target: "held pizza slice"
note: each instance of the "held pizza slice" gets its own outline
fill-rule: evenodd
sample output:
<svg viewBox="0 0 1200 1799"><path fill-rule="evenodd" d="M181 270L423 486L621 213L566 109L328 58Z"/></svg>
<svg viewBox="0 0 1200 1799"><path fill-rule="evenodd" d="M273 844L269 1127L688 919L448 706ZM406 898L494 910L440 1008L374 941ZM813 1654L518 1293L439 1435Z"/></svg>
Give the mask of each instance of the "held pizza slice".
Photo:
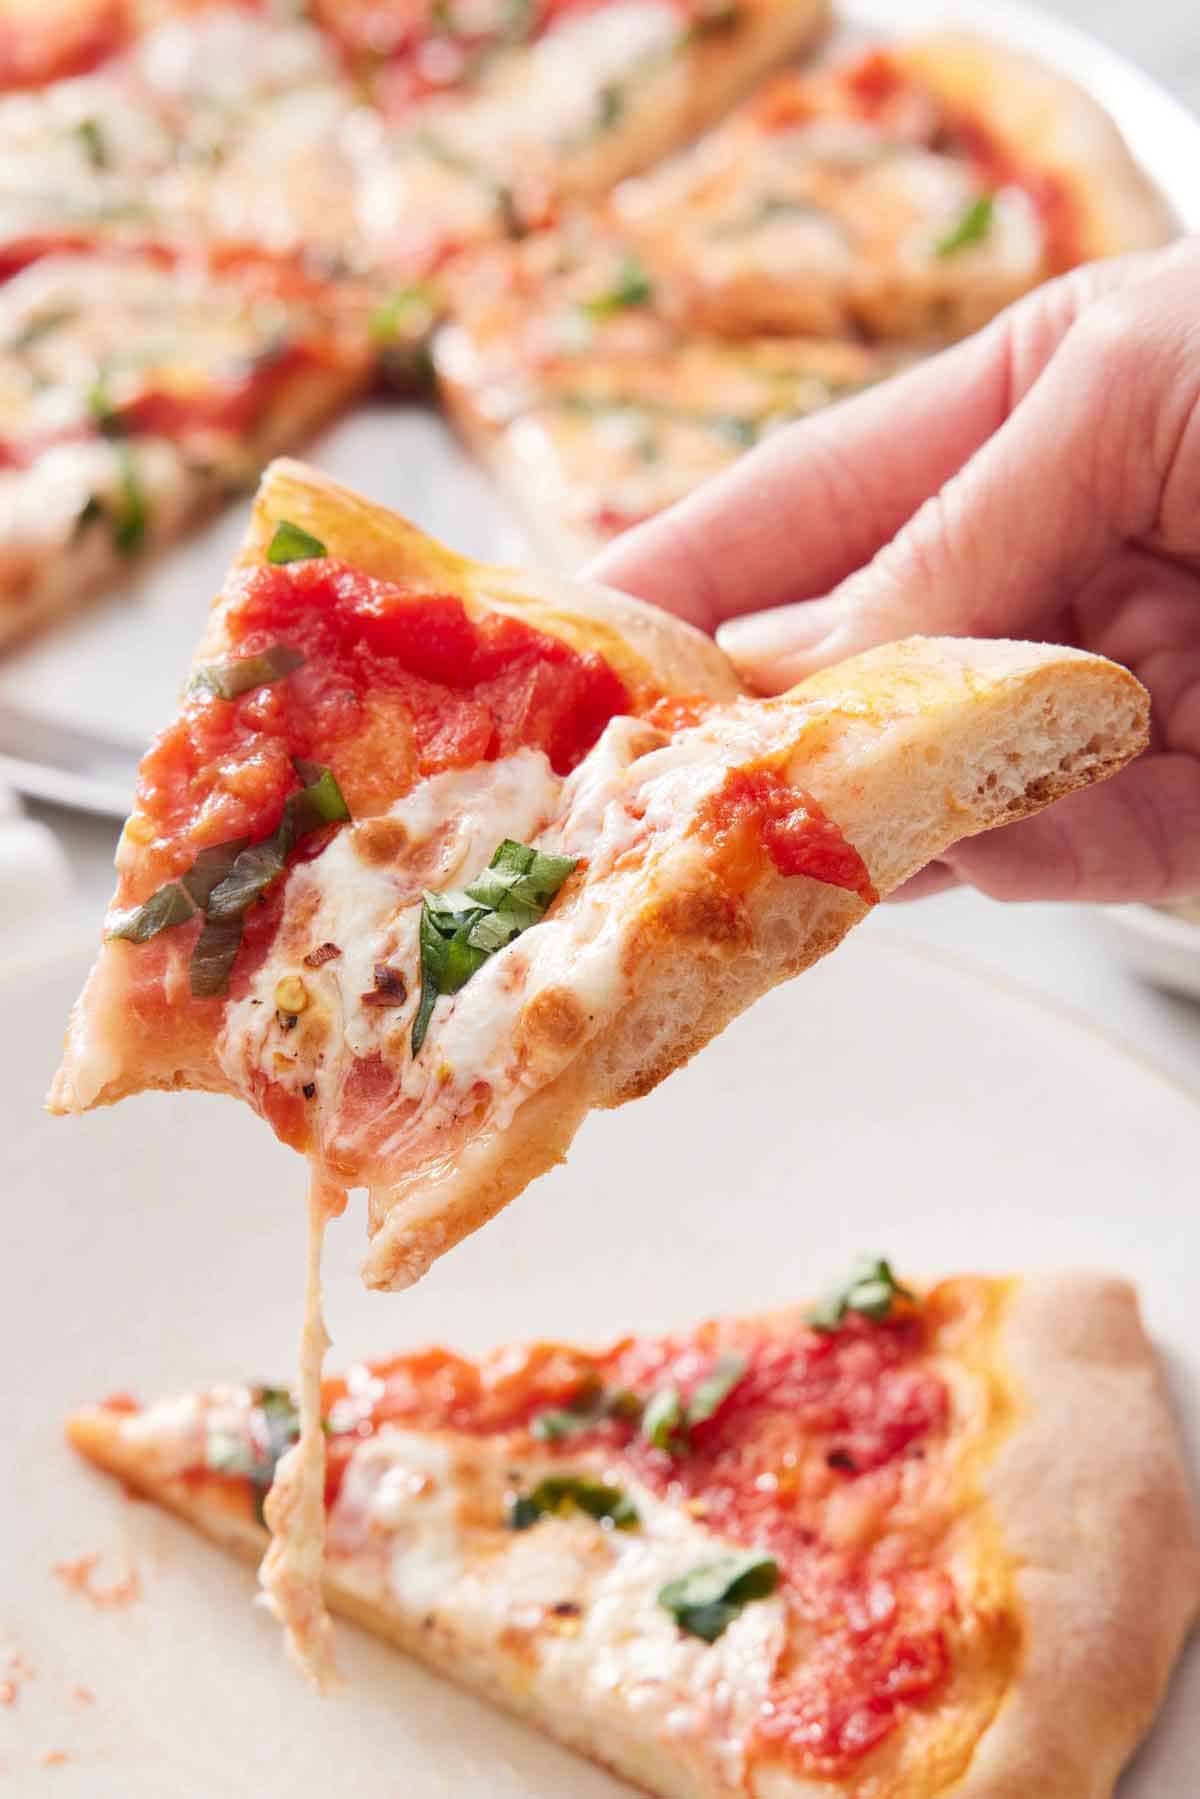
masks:
<svg viewBox="0 0 1200 1799"><path fill-rule="evenodd" d="M191 251L154 245L44 255L0 287L0 642L83 598L145 550L171 540L207 506L251 481L272 454L302 437L367 383L376 351L370 328L372 297L359 283L315 282L294 264L253 254Z"/></svg>
<svg viewBox="0 0 1200 1799"><path fill-rule="evenodd" d="M667 301L692 325L727 332L864 332L875 337L939 341L968 333L1044 279L1093 258L1152 247L1172 236L1172 220L1105 112L1073 83L1024 55L986 39L946 34L875 50L832 68L788 72L768 83L737 113L684 154L617 190L612 209L621 228L634 236Z"/></svg>
<svg viewBox="0 0 1200 1799"><path fill-rule="evenodd" d="M241 1094L334 1185L370 1189L370 1285L402 1287L563 1155L587 1110L644 1094L761 994L832 949L884 894L960 837L1021 816L1122 766L1145 742L1147 696L1128 672L1063 647L912 639L821 673L776 701L745 698L715 644L674 619L615 593L471 563L300 464L276 463L264 477L246 547L216 603L178 716L148 752L118 852L118 888L96 965L74 1014L51 1109L79 1112L149 1087L195 1087Z"/></svg>
<svg viewBox="0 0 1200 1799"><path fill-rule="evenodd" d="M551 1342L498 1350L476 1363L439 1348L352 1368L321 1395L329 1449L327 1594L331 1606L441 1672L665 1799L926 1799L1038 1794L1040 1799L1104 1799L1151 1721L1200 1600L1200 1536L1162 1380L1130 1286L1101 1274L949 1279L918 1295L875 1261L830 1302L587 1350ZM285 1390L231 1384L142 1408L127 1400L75 1413L67 1432L79 1451L232 1550L256 1559L265 1547L261 1497L297 1423Z"/></svg>

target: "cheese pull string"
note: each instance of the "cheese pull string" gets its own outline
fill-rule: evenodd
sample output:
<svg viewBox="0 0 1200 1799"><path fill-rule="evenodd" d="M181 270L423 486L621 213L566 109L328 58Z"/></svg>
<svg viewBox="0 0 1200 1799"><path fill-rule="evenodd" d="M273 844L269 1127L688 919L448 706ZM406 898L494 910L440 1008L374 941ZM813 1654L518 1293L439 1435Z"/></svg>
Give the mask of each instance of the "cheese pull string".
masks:
<svg viewBox="0 0 1200 1799"><path fill-rule="evenodd" d="M321 1380L324 1357L330 1345L322 1310L322 1251L326 1224L345 1209L347 1192L314 1167L308 1187L305 1303L299 1354L299 1439L280 1461L263 1512L273 1537L259 1570L262 1601L283 1626L288 1653L321 1693L340 1688L333 1627L324 1603L322 1584L325 1554L326 1520L325 1500L326 1446L321 1413Z"/></svg>

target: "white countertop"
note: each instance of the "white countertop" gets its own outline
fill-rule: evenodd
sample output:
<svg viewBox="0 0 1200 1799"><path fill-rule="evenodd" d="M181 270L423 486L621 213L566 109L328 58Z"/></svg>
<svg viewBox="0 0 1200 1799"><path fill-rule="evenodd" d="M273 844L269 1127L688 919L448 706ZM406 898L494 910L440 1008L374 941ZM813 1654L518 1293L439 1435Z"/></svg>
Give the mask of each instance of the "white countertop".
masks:
<svg viewBox="0 0 1200 1799"><path fill-rule="evenodd" d="M1166 1066L1200 1091L1200 1007L1146 987L1116 964L1089 914L1074 907L1003 906L969 893L955 893L910 906L887 908L865 928L896 933L945 948L967 961L1025 985L1079 1015L1130 1048ZM1089 30L1138 63L1200 112L1200 0L1082 0L1052 0L1047 9ZM46 808L30 808L51 824L71 860L77 895L61 914L45 921L46 933L59 937L72 928L93 931L110 889L114 826Z"/></svg>

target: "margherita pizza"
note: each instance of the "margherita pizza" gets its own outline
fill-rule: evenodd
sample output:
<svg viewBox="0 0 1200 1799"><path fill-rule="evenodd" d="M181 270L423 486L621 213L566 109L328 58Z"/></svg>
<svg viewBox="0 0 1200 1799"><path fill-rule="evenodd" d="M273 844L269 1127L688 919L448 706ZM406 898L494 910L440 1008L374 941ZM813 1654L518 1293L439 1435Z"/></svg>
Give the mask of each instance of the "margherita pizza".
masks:
<svg viewBox="0 0 1200 1799"><path fill-rule="evenodd" d="M28 629L131 558L173 537L206 506L252 481L271 454L305 434L364 386L373 364L372 301L359 284L314 281L292 263L256 256L149 246L42 256L0 288L0 641Z"/></svg>
<svg viewBox="0 0 1200 1799"><path fill-rule="evenodd" d="M351 1369L321 1391L328 1447L326 1592L331 1605L433 1667L665 1799L930 1799L953 1792L955 1799L1105 1799L1159 1704L1176 1654L1200 1604L1200 1537L1162 1381L1130 1287L1104 1275L947 1279L918 1296L879 1260L823 1305L620 1342L598 1353L551 1342L498 1350L477 1364L440 1348ZM219 1386L143 1409L127 1399L74 1414L67 1431L81 1452L234 1551L257 1558L265 1547L261 1499L297 1430L297 1410L285 1389Z"/></svg>
<svg viewBox="0 0 1200 1799"><path fill-rule="evenodd" d="M616 192L613 209L619 227L636 241L668 304L692 326L735 333L810 332L935 341L967 333L1046 278L1092 258L1152 247L1171 235L1170 220L1106 115L1075 85L1031 60L985 39L945 35L870 53L832 69L782 74L700 144Z"/></svg>

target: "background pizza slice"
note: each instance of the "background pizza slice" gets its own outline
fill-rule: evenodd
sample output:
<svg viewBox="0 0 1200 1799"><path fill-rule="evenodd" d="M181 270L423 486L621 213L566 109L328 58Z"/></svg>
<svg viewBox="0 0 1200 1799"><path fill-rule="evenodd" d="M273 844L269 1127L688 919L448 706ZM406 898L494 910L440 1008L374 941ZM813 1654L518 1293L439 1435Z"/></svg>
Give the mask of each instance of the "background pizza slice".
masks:
<svg viewBox="0 0 1200 1799"><path fill-rule="evenodd" d="M586 1111L646 1092L763 992L833 948L874 902L961 836L1022 816L1118 767L1144 743L1147 699L1131 675L1100 659L1053 646L915 640L868 654L767 702L744 699L716 646L678 621L619 595L470 563L310 470L284 462L264 478L247 546L217 602L179 715L148 753L118 854L119 883L104 945L73 1020L51 1106L73 1112L149 1087L195 1086L241 1094L334 1183L370 1189L371 1284L403 1286L563 1155Z"/></svg>
<svg viewBox="0 0 1200 1799"><path fill-rule="evenodd" d="M870 1261L820 1307L718 1322L593 1352L554 1342L497 1350L478 1364L438 1348L354 1368L322 1389L329 1456L327 1594L333 1608L664 1799L889 1795L889 1799L980 1798L1033 1789L1059 1799L1104 1799L1153 1715L1200 1599L1200 1534L1162 1381L1130 1287L1102 1274L946 1280L920 1295L900 1283L887 1261ZM286 1390L230 1384L140 1409L130 1400L75 1413L67 1433L82 1453L240 1555L263 1553L262 1496L298 1425Z"/></svg>
<svg viewBox="0 0 1200 1799"><path fill-rule="evenodd" d="M1093 258L1153 247L1173 235L1172 221L1107 115L1076 85L1034 60L988 39L945 34L875 50L834 67L781 74L700 144L616 192L612 208L681 318L720 332L845 332L936 343L976 329L1014 299L1051 276Z"/></svg>
<svg viewBox="0 0 1200 1799"><path fill-rule="evenodd" d="M267 257L149 245L42 256L0 287L0 639L19 634L80 599L145 550L172 540L208 506L247 484L275 451L297 441L364 387L377 350L370 327L375 298L358 283L313 282L297 265Z"/></svg>

